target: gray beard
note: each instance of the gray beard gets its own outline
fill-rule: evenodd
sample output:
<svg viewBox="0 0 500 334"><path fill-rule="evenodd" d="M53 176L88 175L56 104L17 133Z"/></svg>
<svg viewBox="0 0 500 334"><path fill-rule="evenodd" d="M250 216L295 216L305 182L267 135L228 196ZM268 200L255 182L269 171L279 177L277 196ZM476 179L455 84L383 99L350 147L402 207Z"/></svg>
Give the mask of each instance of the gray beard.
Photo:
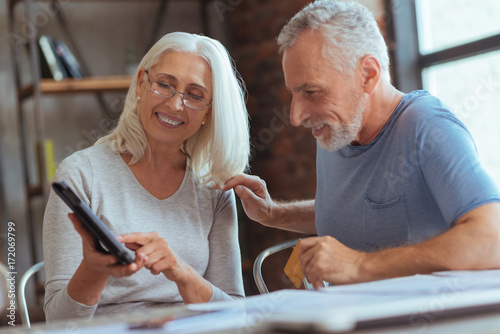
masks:
<svg viewBox="0 0 500 334"><path fill-rule="evenodd" d="M336 151L352 143L355 139L361 127L363 118L363 110L358 109L351 122L347 124L333 124L327 121L325 126L329 126L331 130L331 135L329 138L325 139L321 137L317 138L318 143L321 148L328 151Z"/></svg>

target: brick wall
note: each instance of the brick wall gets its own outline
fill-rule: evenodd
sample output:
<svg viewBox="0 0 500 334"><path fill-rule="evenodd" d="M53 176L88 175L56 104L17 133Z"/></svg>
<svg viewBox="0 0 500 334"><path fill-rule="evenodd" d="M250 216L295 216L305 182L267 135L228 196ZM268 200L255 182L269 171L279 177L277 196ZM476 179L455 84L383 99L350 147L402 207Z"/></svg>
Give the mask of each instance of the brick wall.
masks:
<svg viewBox="0 0 500 334"><path fill-rule="evenodd" d="M272 1L243 0L230 15L231 35L231 54L235 60L237 68L245 81L248 92L248 109L251 119L251 136L252 148L251 173L259 176L266 181L270 193L273 198L287 200L313 198L315 191L315 156L316 148L314 139L307 130L291 126L289 120L290 95L285 87L281 65L281 57L278 53L276 39L281 29L288 20L309 1L302 0ZM251 263L261 250L282 241L294 238L296 234L264 227L249 220L244 214L240 219L240 225L244 255ZM269 289L281 287L280 277L285 259L280 258L270 259L269 264L272 270L269 274ZM247 281L246 290L248 295L257 293L251 274L246 276Z"/></svg>

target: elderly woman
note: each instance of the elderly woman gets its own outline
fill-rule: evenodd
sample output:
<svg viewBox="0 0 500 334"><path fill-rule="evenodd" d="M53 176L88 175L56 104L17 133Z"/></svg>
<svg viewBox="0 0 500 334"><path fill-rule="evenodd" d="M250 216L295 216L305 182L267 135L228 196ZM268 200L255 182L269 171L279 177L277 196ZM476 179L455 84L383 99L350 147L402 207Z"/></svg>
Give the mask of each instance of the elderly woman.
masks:
<svg viewBox="0 0 500 334"><path fill-rule="evenodd" d="M248 118L245 108L243 88L226 50L219 42L207 37L184 33L170 33L159 40L142 59L127 95L124 109L116 128L92 147L75 153L61 162L54 179L66 182L135 254L135 262L125 266L118 264L115 256L97 251L94 238L54 193L50 194L45 214L43 235L46 270L45 314L48 321L72 318L89 318L98 315L162 306L172 303L189 303L217 301L244 297L234 194L213 189L227 179L247 169L249 151Z"/></svg>

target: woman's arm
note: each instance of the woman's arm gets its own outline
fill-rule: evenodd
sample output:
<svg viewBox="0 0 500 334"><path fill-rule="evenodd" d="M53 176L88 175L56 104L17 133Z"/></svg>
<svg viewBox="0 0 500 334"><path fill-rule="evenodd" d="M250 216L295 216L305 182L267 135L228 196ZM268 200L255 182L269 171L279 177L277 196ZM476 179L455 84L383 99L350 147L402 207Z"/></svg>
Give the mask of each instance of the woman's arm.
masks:
<svg viewBox="0 0 500 334"><path fill-rule="evenodd" d="M217 190L217 202L214 211L214 220L208 237L209 241L210 256L208 266L204 277L215 286L211 301L219 301L245 297L244 293L242 273L241 256L238 235L238 223L235 196L232 190L224 192Z"/></svg>
<svg viewBox="0 0 500 334"><path fill-rule="evenodd" d="M136 258L136 264L127 269L123 266L114 266L108 264L117 262L114 256L102 254L96 251L94 238L79 222L76 218L72 218L73 222L67 217L71 210L55 193L51 192L45 212L43 228L43 242L46 277L44 310L48 322L73 318L92 318L97 307L97 303L110 275L124 275L137 271L141 265L138 261L142 258ZM88 160L82 155L76 154L61 163L54 177L55 180L64 180L69 184L81 199L88 203L90 202L92 173ZM97 268L101 269L106 266L110 267L105 270L96 271Z"/></svg>
<svg viewBox="0 0 500 334"><path fill-rule="evenodd" d="M219 300L228 300L236 297L240 298L244 296L242 280L240 252L239 248L237 226L235 202L233 192L219 193L213 215L214 219L208 236L209 248L209 258L207 268L203 278L199 273L177 256L166 241L157 232L145 233L132 233L119 236L120 241L125 243L127 247L135 251L138 256L147 256L147 260L144 266L155 275L162 273L170 280L175 282L182 298L185 303L195 303ZM208 217L212 215L207 213Z"/></svg>
<svg viewBox="0 0 500 334"><path fill-rule="evenodd" d="M75 301L68 295L67 286L71 278L78 268L82 259L82 243L81 238L67 216L71 211L67 205L51 190L45 212L43 226L43 248L46 276L44 307L45 315L48 322L73 318L92 318L97 305L88 306ZM80 198L88 203L90 191L90 179L92 174L88 160L80 154L77 153L61 162L54 177L54 181L64 181L69 184Z"/></svg>
<svg viewBox="0 0 500 334"><path fill-rule="evenodd" d="M110 276L119 277L129 276L141 269L147 259L142 255L137 255L135 261L128 265L117 264L117 258L113 255L104 254L96 249L96 242L93 236L78 219L74 214L70 214L69 216L75 228L82 238L83 258L78 268L68 284L67 291L69 296L74 300L82 304L91 306L97 304Z"/></svg>

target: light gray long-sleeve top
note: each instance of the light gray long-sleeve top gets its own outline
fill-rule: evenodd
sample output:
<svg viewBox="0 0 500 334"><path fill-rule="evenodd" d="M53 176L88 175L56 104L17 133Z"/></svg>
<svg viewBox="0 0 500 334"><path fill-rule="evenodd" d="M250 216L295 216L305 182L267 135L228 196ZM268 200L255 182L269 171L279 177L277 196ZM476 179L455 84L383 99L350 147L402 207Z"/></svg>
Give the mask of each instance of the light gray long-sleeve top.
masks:
<svg viewBox="0 0 500 334"><path fill-rule="evenodd" d="M237 227L237 221L234 192L223 192L204 186L197 186L189 165L179 189L169 198L160 200L153 196L142 187L120 155L113 152L106 143L74 153L63 161L57 169L54 180L66 182L110 228L115 235L136 232L156 232L167 241L171 249L182 259L213 285L213 293L210 302L244 297ZM46 269L45 298L44 308L47 321L77 318L91 318L95 315L117 313L183 302L175 284L162 274L154 276L145 267L130 277L119 278L111 277L106 286L98 303L92 306L87 306L72 299L67 292L67 285L82 259L82 242L67 215L72 210L52 191L46 208L43 225L43 246Z"/></svg>

